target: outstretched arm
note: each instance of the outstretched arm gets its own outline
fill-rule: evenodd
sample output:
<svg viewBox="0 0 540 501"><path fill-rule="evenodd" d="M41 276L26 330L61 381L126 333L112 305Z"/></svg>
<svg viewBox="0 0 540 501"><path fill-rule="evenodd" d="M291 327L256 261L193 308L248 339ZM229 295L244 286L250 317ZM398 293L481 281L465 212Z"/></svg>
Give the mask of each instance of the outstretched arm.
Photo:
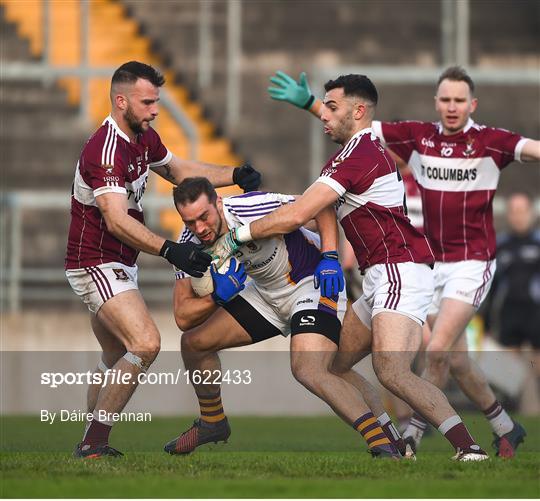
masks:
<svg viewBox="0 0 540 501"><path fill-rule="evenodd" d="M524 162L531 162L540 160L540 141L537 140L527 139L523 146L521 153L521 160Z"/></svg>
<svg viewBox="0 0 540 501"><path fill-rule="evenodd" d="M168 164L153 168L152 170L165 179L176 185L180 183L184 178L197 176L206 177L216 187L226 186L237 184L245 191L252 191L258 189L261 181L261 175L251 165L247 163L239 167L220 166L191 160L182 159L174 155Z"/></svg>
<svg viewBox="0 0 540 501"><path fill-rule="evenodd" d="M272 99L284 101L298 107L309 111L318 118L320 118L323 103L312 94L307 79L305 72L301 72L299 81L297 82L290 76L281 71L277 71L275 75L270 78L270 81L276 86L272 87L268 87L268 92Z"/></svg>
<svg viewBox="0 0 540 501"><path fill-rule="evenodd" d="M334 204L338 197L338 194L326 184L315 182L293 203L281 207L264 217L253 222L249 225L250 237L243 241L246 241L263 238L278 234L284 234L289 233L297 229L311 219L318 215L320 211L324 208Z"/></svg>
<svg viewBox="0 0 540 501"><path fill-rule="evenodd" d="M316 182L307 189L305 193L294 202L280 207L271 213L246 225L233 229L218 239L214 247L213 253L220 258L220 263L238 250L243 243L276 235L287 234L297 229L315 216L325 207L334 204L339 195L334 190L324 183Z"/></svg>

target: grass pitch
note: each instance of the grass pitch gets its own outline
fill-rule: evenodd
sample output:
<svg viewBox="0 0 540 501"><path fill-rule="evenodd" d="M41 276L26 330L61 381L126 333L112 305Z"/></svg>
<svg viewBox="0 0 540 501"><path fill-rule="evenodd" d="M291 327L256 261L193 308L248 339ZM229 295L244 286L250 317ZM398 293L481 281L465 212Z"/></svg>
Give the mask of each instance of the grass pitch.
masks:
<svg viewBox="0 0 540 501"><path fill-rule="evenodd" d="M81 423L43 424L35 417L5 417L0 420L1 446L1 497L138 498L221 498L268 498L293 497L316 498L417 497L444 498L448 497L539 498L540 426L536 419L520 419L526 428L528 436L517 457L509 462L494 457L483 463L457 463L450 461L451 447L436 433L424 438L417 462L372 460L360 436L334 417L285 418L234 417L230 419L233 432L229 444L207 445L188 457L170 456L161 451L163 444L188 427L192 421L186 418L156 418L146 423L119 423L112 434L111 444L126 453L125 458L82 461L71 458L70 448L79 440L82 429ZM468 414L465 421L482 445L490 451L491 433L487 422L478 414Z"/></svg>

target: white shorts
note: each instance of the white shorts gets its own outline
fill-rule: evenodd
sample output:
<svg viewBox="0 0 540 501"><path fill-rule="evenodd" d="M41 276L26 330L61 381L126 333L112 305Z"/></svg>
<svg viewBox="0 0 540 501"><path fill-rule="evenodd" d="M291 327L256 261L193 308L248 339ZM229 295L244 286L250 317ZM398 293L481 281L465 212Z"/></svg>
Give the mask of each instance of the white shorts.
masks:
<svg viewBox="0 0 540 501"><path fill-rule="evenodd" d="M66 276L73 290L83 301L88 307L91 313L96 314L102 305L109 299L122 292L129 290L138 290L137 279L137 266L130 267L121 263L113 262L85 268L66 270Z"/></svg>
<svg viewBox="0 0 540 501"><path fill-rule="evenodd" d="M280 289L265 290L256 286L255 282L251 281L239 295L258 311L263 317L280 330L283 336L288 336L290 332L290 320L296 312L306 310L321 310L337 316L338 320L342 323L347 305L347 299L345 290L340 294L337 302L321 296L319 289L315 289L313 283L313 276L308 276L292 287L284 287Z"/></svg>
<svg viewBox="0 0 540 501"><path fill-rule="evenodd" d="M363 294L352 306L353 310L365 326L371 329L371 320L377 314L383 312L397 312L410 318L421 325L424 323L432 300L434 283L433 278L433 270L426 264L408 262L404 263L378 264L368 268L365 274L363 284Z"/></svg>
<svg viewBox="0 0 540 501"><path fill-rule="evenodd" d="M434 315L439 311L442 298L450 298L459 300L472 305L476 308L478 308L487 295L491 286L496 267L495 260L488 261L470 260L455 262L436 262L434 268L435 286L435 290L432 303L429 310L429 315Z"/></svg>

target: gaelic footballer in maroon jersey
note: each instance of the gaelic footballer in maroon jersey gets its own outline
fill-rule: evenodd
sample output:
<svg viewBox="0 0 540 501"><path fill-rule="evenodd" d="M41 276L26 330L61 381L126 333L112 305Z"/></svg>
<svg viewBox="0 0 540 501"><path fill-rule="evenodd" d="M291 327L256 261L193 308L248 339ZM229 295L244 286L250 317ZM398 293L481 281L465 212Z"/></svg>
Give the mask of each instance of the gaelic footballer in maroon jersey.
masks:
<svg viewBox="0 0 540 501"><path fill-rule="evenodd" d="M372 82L365 75L347 75L326 83L324 104L320 109L325 133L343 148L326 165L320 177L293 203L249 224L231 231L219 241L217 255L231 255L243 242L289 232L338 203L338 217L365 273L362 296L353 304L352 313L345 316L338 353L333 362L337 373L346 374L372 346L373 367L381 383L431 421L456 449L455 459L462 461L480 461L488 458L487 454L476 444L463 423L440 390L412 373L411 365L421 340L422 327L433 295L433 274L429 265L435 260L427 241L406 219L403 204L404 189L393 162L370 129L379 96ZM333 277L339 270L334 261L327 258L328 251L336 251L338 238L336 225L327 224L320 228L323 254L316 275ZM283 88L295 87L293 92L281 94L298 96L306 88L288 77L273 82ZM359 431L375 417L367 412L352 424ZM386 413L378 417L386 423ZM286 99L298 105L297 99Z"/></svg>
<svg viewBox="0 0 540 501"><path fill-rule="evenodd" d="M66 269L83 268L111 262L120 262L128 266L134 266L138 254L137 250L120 241L108 231L102 215L95 201L95 197L105 193L121 193L127 195L128 205L128 214L144 224L144 218L141 200L146 188L149 167L154 168L167 164L173 156L162 143L158 134L151 127L138 135L138 142L132 143L127 135L121 130L110 115L85 145L76 169L72 192L71 205L72 218L69 233L66 260Z"/></svg>
<svg viewBox="0 0 540 501"><path fill-rule="evenodd" d="M521 151L527 139L509 131L478 125L470 119L464 129L452 135L444 135L441 123L428 123L411 121L390 123L384 122L374 122L373 126L377 135L382 138L387 146L409 164L421 191L424 217L424 229L438 261L489 260L495 257L496 240L493 225L492 205L501 170L514 160L521 161Z"/></svg>
<svg viewBox="0 0 540 501"><path fill-rule="evenodd" d="M92 458L104 456L122 456L120 452L109 446L109 434L114 423L108 416L117 415L124 409L138 383L138 376L149 368L160 350L160 335L138 288L136 259L139 251L162 257L192 276L202 276L210 264L212 258L193 242L176 243L159 236L145 226L141 202L146 188L149 168L168 181L177 184L190 175L204 175L216 186L227 186L236 183L249 189L258 188L261 175L248 165L233 168L180 159L167 150L150 124L159 113L159 89L164 83L164 77L151 66L135 61L121 65L113 74L110 91L111 114L85 145L76 168L71 204L71 218L66 259L66 276L73 290L87 306L91 315L91 326L103 350L96 372L117 371L133 385L112 383L105 386L95 385L88 389L87 406L93 417L86 427L82 440L76 447L74 455L79 458Z"/></svg>
<svg viewBox="0 0 540 501"><path fill-rule="evenodd" d="M404 206L404 186L394 161L381 145L370 128L357 132L346 145L327 162L317 181L328 184L339 194L337 215L352 246L362 271L375 264L412 262L433 264L434 258L425 236L412 226L406 214Z"/></svg>

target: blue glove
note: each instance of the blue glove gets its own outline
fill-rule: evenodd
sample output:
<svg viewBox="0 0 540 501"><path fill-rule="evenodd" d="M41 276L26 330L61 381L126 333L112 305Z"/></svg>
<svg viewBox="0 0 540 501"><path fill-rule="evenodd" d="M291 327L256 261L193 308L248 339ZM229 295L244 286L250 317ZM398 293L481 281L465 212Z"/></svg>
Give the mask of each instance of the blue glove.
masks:
<svg viewBox="0 0 540 501"><path fill-rule="evenodd" d="M321 259L314 273L314 285L317 290L320 286L322 296L330 298L337 296L343 290L345 285L343 272L338 259L338 255L337 251L329 251L321 253Z"/></svg>
<svg viewBox="0 0 540 501"><path fill-rule="evenodd" d="M268 87L268 92L272 99L286 101L300 108L309 109L313 103L315 99L311 92L305 72L301 72L299 82L296 82L293 78L281 71L277 71L275 76L271 77L270 81L278 87Z"/></svg>
<svg viewBox="0 0 540 501"><path fill-rule="evenodd" d="M211 275L214 283L214 291L212 295L213 300L219 305L221 306L229 301L245 288L246 273L243 264L237 262L235 258L231 258L230 263L229 270L224 273L218 273L216 263L213 263L210 268Z"/></svg>

